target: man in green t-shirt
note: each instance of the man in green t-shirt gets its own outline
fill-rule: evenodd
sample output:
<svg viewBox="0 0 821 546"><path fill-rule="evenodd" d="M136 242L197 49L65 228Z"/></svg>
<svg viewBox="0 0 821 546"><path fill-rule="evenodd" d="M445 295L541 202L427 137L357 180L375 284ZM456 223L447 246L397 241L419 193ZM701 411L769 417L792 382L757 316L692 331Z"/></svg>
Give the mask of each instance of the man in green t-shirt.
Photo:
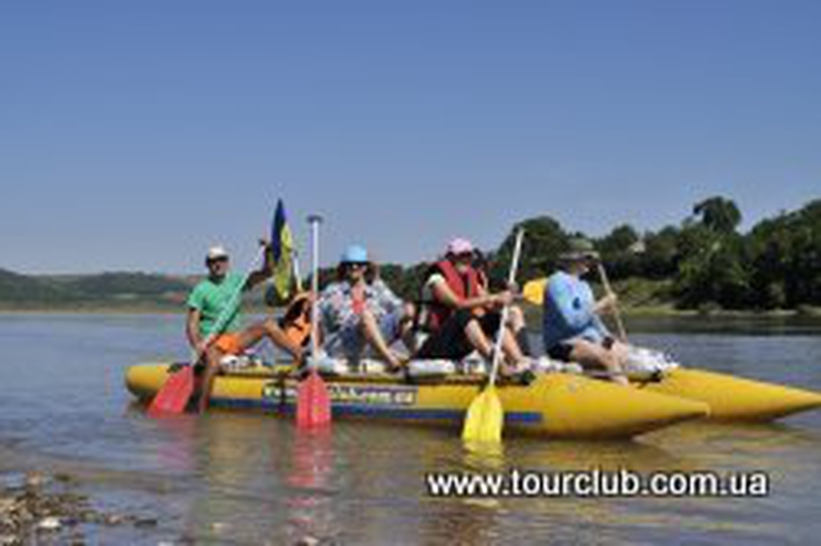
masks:
<svg viewBox="0 0 821 546"><path fill-rule="evenodd" d="M256 322L245 328L241 326L240 313L241 292L249 290L262 282L270 275L269 252L265 252L266 259L261 269L250 274L243 285L244 275L229 271L229 255L222 246L215 246L208 250L205 262L209 276L194 287L187 301L188 310L186 330L188 341L198 356L205 357L205 370L199 383L200 396L198 403L199 411L204 411L207 407L215 376L222 358L226 355L240 353L266 337L292 355L298 364L301 359L301 348L287 337L276 321L270 318Z"/></svg>

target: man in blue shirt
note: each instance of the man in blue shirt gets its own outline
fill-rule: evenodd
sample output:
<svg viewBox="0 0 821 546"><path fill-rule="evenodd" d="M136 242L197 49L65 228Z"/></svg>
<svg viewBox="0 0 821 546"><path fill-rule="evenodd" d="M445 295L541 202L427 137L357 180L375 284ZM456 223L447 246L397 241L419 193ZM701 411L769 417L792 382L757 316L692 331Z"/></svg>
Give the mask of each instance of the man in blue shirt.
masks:
<svg viewBox="0 0 821 546"><path fill-rule="evenodd" d="M550 357L558 360L577 362L585 368L605 369L613 381L622 384L628 384L623 368L627 355L627 345L615 339L601 320L600 314L614 310L617 301L615 294L608 294L596 302L589 284L582 279L600 257L587 239L571 239L569 251L560 255L560 269L549 278L545 289L543 333L545 347Z"/></svg>

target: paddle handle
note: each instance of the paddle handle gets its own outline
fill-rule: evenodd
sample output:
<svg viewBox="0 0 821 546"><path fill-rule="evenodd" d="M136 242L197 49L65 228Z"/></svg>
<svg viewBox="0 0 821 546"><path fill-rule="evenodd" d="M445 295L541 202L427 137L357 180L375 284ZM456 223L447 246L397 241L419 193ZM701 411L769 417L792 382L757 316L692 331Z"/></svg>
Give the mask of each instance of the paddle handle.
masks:
<svg viewBox="0 0 821 546"><path fill-rule="evenodd" d="M319 289L319 229L322 222L322 217L318 215L312 215L308 217L308 221L311 227L312 245L312 267L311 290L313 294L311 310L311 352L313 365L316 366L316 362L318 357L318 327L319 311L318 307Z"/></svg>
<svg viewBox="0 0 821 546"><path fill-rule="evenodd" d="M495 342L491 372L489 385L493 386L495 383L501 358L501 353L503 338L509 314L509 310L510 304L503 306L500 323ZM520 228L516 236L512 260L508 280L508 286L512 286L515 282L520 258L522 244L524 233L524 229Z"/></svg>
<svg viewBox="0 0 821 546"><path fill-rule="evenodd" d="M292 254L293 260L293 275L294 275L297 293L301 293L303 290L301 275L301 269L299 263L299 256L295 249Z"/></svg>
<svg viewBox="0 0 821 546"><path fill-rule="evenodd" d="M623 342L627 343L627 337L626 332L618 305L614 306L614 317L620 338ZM615 294L612 290L606 270L603 264L599 261L598 266L598 270L601 281L607 294L610 295Z"/></svg>

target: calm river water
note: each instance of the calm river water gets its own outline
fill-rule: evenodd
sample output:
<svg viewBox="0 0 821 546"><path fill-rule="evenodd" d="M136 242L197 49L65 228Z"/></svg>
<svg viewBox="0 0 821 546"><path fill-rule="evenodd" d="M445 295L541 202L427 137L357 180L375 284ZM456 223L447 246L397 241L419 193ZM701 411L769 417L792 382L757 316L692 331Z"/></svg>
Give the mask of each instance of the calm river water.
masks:
<svg viewBox="0 0 821 546"><path fill-rule="evenodd" d="M471 544L571 542L604 544L681 543L813 543L821 533L821 410L769 425L734 425L686 424L641 437L634 442L576 443L507 438L501 456L483 461L465 452L453 431L337 421L328 435L299 435L290 421L259 414L221 413L159 421L148 419L132 402L122 383L126 366L163 357L186 358L180 315L0 315L0 473L36 467L75 474L100 507L159 517L156 528L99 528L90 536L94 542L152 544L161 542L375 544ZM623 467L642 472L665 470L767 471L771 476L771 496L757 499L433 499L427 496L423 475L432 471L518 468L538 471ZM683 364L821 390L821 326L773 322L680 320L633 321L634 342L672 351Z"/></svg>

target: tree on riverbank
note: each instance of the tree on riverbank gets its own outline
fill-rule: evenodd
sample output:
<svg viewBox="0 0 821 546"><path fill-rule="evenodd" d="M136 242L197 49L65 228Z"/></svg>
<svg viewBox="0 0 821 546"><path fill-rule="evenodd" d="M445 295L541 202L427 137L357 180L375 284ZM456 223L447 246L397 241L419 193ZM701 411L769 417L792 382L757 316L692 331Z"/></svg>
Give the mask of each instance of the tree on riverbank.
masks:
<svg viewBox="0 0 821 546"><path fill-rule="evenodd" d="M781 308L793 309L802 305L821 306L821 200L813 201L797 211L759 222L745 235L737 231L743 215L733 200L715 195L693 205L693 214L683 220L680 226L667 226L656 232L649 231L642 234L628 224L618 226L608 234L594 241L614 281L671 281L672 289L665 292L669 302L680 308L772 309ZM528 229L524 252L521 278L525 280L546 275L555 270L556 259L572 234L564 230L559 223L547 216L522 221ZM495 278L499 279L512 247L514 228L505 239L496 255L499 259L493 269Z"/></svg>

